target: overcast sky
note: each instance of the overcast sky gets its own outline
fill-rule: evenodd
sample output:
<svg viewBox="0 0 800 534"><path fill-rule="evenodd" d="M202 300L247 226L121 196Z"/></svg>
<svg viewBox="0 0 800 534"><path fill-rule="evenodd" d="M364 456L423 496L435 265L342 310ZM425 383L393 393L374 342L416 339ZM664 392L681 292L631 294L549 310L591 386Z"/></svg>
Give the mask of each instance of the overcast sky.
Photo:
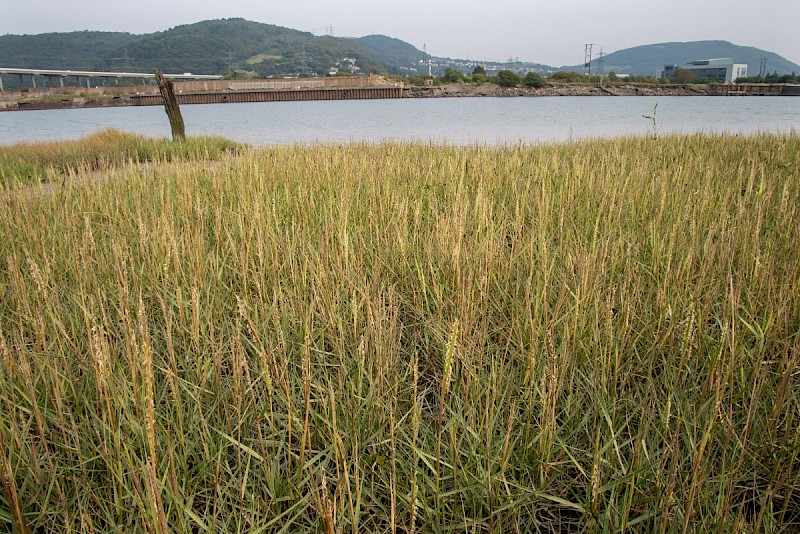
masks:
<svg viewBox="0 0 800 534"><path fill-rule="evenodd" d="M29 34L83 30L124 31L138 34L164 30L174 26L208 19L238 17L315 33L357 37L377 33L402 39L436 56L503 61L512 57L557 66L583 63L585 43L593 43L595 54L602 48L606 53L638 45L672 41L726 40L739 45L752 46L775 52L796 63L800 63L800 0L491 0L410 0L391 2L368 0L330 0L323 2L308 0L140 0L121 2L105 0L4 1L0 14L0 34Z"/></svg>

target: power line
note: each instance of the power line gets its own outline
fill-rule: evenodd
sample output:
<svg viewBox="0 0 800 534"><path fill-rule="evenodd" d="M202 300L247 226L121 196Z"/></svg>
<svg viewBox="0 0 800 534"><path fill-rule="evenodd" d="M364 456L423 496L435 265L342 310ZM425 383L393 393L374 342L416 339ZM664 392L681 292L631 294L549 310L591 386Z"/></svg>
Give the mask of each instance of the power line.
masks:
<svg viewBox="0 0 800 534"><path fill-rule="evenodd" d="M592 50L593 44L589 43L590 44L585 44L585 53L584 66L586 76L591 76L591 72Z"/></svg>
<svg viewBox="0 0 800 534"><path fill-rule="evenodd" d="M604 59L604 55L602 45L599 53L597 61L601 88L603 83L604 67L605 60Z"/></svg>

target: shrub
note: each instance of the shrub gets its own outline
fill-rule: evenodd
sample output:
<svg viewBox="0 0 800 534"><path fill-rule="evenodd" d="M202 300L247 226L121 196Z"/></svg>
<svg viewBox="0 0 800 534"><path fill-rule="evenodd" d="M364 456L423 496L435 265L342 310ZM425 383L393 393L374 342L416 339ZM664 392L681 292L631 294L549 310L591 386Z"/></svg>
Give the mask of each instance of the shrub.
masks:
<svg viewBox="0 0 800 534"><path fill-rule="evenodd" d="M450 68L447 68L444 74L440 78L443 83L458 83L464 81L464 76L462 72L458 70Z"/></svg>
<svg viewBox="0 0 800 534"><path fill-rule="evenodd" d="M528 87L536 88L540 88L546 86L546 82L543 77L539 74L534 72L528 72L523 80L523 84Z"/></svg>
<svg viewBox="0 0 800 534"><path fill-rule="evenodd" d="M579 82L583 80L583 76L580 72L572 71L558 71L551 76L551 79L561 82L565 82L572 83Z"/></svg>
<svg viewBox="0 0 800 534"><path fill-rule="evenodd" d="M515 87L519 84L521 80L520 76L512 71L508 70L502 70L498 72L496 78L496 82L498 86L505 87Z"/></svg>

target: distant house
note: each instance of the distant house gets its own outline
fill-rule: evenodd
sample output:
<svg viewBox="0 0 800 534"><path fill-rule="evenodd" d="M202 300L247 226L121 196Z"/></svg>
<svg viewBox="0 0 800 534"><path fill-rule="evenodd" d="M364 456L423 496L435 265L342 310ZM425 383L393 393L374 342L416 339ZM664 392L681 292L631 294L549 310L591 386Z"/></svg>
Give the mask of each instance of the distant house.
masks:
<svg viewBox="0 0 800 534"><path fill-rule="evenodd" d="M687 70L693 72L697 77L728 83L734 82L739 78L746 77L748 64L735 64L731 58L716 58L710 59L692 61L682 66L674 65L665 65L660 72L660 77L665 78L670 78L674 76L676 69Z"/></svg>

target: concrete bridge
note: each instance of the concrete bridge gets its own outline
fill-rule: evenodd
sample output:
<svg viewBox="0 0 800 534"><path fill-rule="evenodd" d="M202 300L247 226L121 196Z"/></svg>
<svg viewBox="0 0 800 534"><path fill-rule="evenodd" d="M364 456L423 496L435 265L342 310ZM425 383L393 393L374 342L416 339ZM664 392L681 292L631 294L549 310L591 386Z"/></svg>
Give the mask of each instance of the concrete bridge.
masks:
<svg viewBox="0 0 800 534"><path fill-rule="evenodd" d="M24 76L30 76L32 88L36 89L36 76L42 76L50 80L50 87L53 87L53 80L58 79L60 87L64 87L64 79L68 77L75 77L77 86L81 86L84 78L86 88L90 88L89 80L93 77L108 78L152 79L156 77L154 73L120 72L86 71L9 68L0 67L0 75L5 74L18 75L20 79L20 85L24 87ZM219 80L223 76L213 75L195 75L191 73L165 74L165 77L176 80ZM0 77L0 93L3 89L2 76Z"/></svg>

